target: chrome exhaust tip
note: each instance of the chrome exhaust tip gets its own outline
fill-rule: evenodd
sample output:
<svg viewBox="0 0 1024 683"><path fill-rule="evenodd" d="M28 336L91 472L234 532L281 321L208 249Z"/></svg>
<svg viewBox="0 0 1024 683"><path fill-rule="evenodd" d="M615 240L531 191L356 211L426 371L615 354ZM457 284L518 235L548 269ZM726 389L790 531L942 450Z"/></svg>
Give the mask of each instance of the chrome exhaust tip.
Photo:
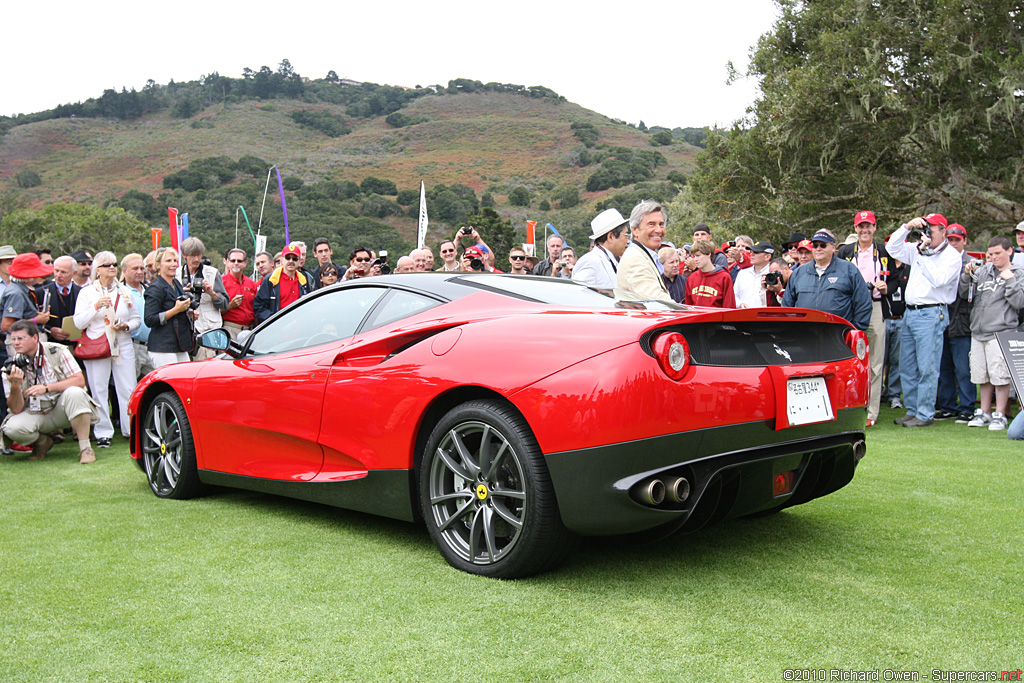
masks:
<svg viewBox="0 0 1024 683"><path fill-rule="evenodd" d="M866 444L864 440L859 440L853 444L853 447L855 462L859 462L866 454Z"/></svg>
<svg viewBox="0 0 1024 683"><path fill-rule="evenodd" d="M665 500L666 490L665 484L659 479L653 477L642 482L636 486L634 497L641 503L648 505L659 505Z"/></svg>
<svg viewBox="0 0 1024 683"><path fill-rule="evenodd" d="M690 494L690 484L686 478L675 476L667 476L662 479L666 491L665 496L670 503L682 503L686 501Z"/></svg>

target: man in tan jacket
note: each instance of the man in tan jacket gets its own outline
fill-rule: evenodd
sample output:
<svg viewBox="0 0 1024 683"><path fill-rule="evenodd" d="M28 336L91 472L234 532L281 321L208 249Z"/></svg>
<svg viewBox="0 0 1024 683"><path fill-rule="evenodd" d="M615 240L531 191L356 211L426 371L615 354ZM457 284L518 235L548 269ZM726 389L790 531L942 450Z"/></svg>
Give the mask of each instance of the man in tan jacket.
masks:
<svg viewBox="0 0 1024 683"><path fill-rule="evenodd" d="M630 227L634 237L620 259L617 272L617 286L645 297L667 301L672 301L662 276L662 269L657 252L663 241L667 219L667 212L659 203L653 200L645 200L633 208L630 218Z"/></svg>

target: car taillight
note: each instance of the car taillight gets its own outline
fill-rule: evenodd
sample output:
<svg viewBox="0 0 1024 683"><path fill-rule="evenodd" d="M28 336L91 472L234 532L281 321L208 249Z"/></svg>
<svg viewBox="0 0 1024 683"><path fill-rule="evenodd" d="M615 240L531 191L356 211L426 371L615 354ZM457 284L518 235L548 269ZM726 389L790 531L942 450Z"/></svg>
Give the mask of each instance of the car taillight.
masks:
<svg viewBox="0 0 1024 683"><path fill-rule="evenodd" d="M848 330L845 336L846 342L848 346L858 359L863 361L867 357L868 349L867 337L865 332L858 330Z"/></svg>
<svg viewBox="0 0 1024 683"><path fill-rule="evenodd" d="M775 474L773 481L773 495L778 496L787 494L791 492L793 488L794 478L794 471L788 471L781 473Z"/></svg>
<svg viewBox="0 0 1024 683"><path fill-rule="evenodd" d="M662 369L668 377L674 380L681 380L686 371L690 360L688 344L683 336L676 332L667 332L656 337L652 345L652 349L657 360Z"/></svg>

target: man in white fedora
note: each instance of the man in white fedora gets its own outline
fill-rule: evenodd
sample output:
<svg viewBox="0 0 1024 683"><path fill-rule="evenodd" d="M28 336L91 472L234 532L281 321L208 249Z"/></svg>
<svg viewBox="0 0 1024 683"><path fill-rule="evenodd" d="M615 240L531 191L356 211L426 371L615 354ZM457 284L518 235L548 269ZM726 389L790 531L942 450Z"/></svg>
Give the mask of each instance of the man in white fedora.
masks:
<svg viewBox="0 0 1024 683"><path fill-rule="evenodd" d="M613 207L602 212L591 222L593 234L589 238L595 242L594 248L578 260L572 272L572 280L599 289L613 290L616 286L618 262L629 243L630 236L628 221Z"/></svg>

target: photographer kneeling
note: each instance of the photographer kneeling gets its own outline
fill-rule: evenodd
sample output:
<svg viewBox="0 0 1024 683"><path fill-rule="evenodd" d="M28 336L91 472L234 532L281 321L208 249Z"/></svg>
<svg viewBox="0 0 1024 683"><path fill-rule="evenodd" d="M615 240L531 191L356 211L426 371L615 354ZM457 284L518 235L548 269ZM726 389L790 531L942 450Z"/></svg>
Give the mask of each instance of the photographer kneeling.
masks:
<svg viewBox="0 0 1024 683"><path fill-rule="evenodd" d="M21 320L11 325L9 339L17 355L5 366L3 380L9 414L0 426L5 444L11 442L33 445L32 459L42 459L55 443L48 434L71 427L80 447L80 462L84 464L94 462L96 458L89 440L90 426L99 422L98 407L86 390L86 382L79 365L67 347L56 343L39 342L39 328L30 320Z"/></svg>

